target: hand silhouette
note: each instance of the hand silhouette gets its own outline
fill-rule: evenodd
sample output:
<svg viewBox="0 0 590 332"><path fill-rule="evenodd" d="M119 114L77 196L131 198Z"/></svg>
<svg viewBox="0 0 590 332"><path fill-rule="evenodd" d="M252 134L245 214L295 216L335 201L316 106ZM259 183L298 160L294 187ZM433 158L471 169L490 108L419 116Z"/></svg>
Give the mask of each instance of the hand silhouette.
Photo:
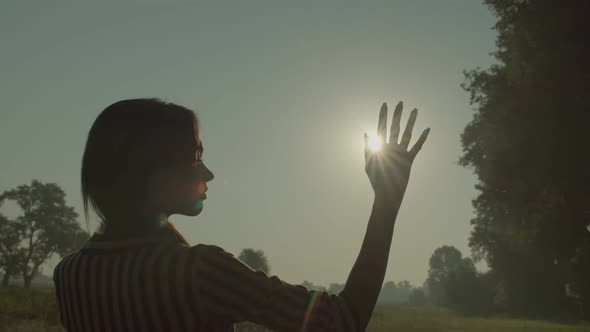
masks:
<svg viewBox="0 0 590 332"><path fill-rule="evenodd" d="M365 169L375 194L387 198L398 199L402 198L408 183L411 167L415 157L422 147L429 133L430 128L425 129L412 148L408 151L408 147L412 134L413 127L417 116L417 109L413 110L410 115L400 143L398 145L398 140L400 129L400 121L402 113L403 104L400 100L396 107L393 116L390 134L389 143L385 143L387 112L387 104L383 103L380 111L377 131L381 146L380 150L376 151L372 151L369 147L368 135L364 133L365 145Z"/></svg>

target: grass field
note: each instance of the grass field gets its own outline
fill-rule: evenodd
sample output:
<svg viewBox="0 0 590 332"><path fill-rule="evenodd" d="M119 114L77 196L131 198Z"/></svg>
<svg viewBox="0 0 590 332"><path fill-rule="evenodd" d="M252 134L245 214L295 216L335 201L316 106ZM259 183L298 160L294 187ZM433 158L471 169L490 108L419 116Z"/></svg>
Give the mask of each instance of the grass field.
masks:
<svg viewBox="0 0 590 332"><path fill-rule="evenodd" d="M540 321L492 318L492 319L462 317L445 310L419 309L396 307L378 306L367 331L378 332L392 331L397 332L425 332L429 331L438 332L541 332L590 332L590 324L567 325ZM45 332L63 331L60 326L59 317L52 289L42 289L26 290L19 288L0 289L0 331L21 332ZM252 332L260 330L246 324L237 330Z"/></svg>

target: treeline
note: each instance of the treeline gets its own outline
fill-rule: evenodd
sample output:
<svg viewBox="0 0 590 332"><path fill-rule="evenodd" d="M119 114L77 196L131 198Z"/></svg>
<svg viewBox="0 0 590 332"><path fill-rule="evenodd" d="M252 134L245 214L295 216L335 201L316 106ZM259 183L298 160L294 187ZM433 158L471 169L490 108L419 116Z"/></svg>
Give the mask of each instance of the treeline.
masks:
<svg viewBox="0 0 590 332"><path fill-rule="evenodd" d="M388 281L383 284L378 300L378 304L397 305L402 305L423 306L427 304L427 300L424 291L421 287L416 287L406 280L399 281L401 282ZM301 285L309 289L321 291L325 291L332 294L338 294L343 290L345 285L342 283L330 283L327 287L322 285L318 285L306 280L301 283Z"/></svg>
<svg viewBox="0 0 590 332"><path fill-rule="evenodd" d="M38 273L32 278L30 285L31 288L50 288L54 287L53 279L51 273L48 275L40 269ZM23 287L24 281L21 275L15 275L10 277L7 283L7 287ZM4 280L4 274L0 271L0 280Z"/></svg>
<svg viewBox="0 0 590 332"><path fill-rule="evenodd" d="M389 281L384 283L378 299L378 304L388 304L422 306L427 304L426 296L422 287L414 287L407 279L399 282ZM245 248L239 253L238 258L253 269L260 270L268 274L270 273L270 265L264 251L251 248ZM305 279L300 285L305 287L310 290L323 291L333 294L339 294L344 288L345 284L334 282L326 286L314 283Z"/></svg>
<svg viewBox="0 0 590 332"><path fill-rule="evenodd" d="M460 164L473 169L478 179L476 187L480 194L472 201L476 216L470 221L473 227L469 241L474 259L485 261L492 270L485 274L475 273L468 261L463 261L449 277L445 302L460 299L467 310L469 303L482 302L487 311L500 311L519 316L554 318L590 318L590 153L588 134L590 119L590 104L587 99L590 82L590 49L587 41L590 34L590 1L521 0L485 0L498 19L494 27L498 34L496 41L497 49L493 54L496 63L484 70L478 68L467 73L463 87L469 94L475 113L473 119L465 128L461 137L463 149Z"/></svg>

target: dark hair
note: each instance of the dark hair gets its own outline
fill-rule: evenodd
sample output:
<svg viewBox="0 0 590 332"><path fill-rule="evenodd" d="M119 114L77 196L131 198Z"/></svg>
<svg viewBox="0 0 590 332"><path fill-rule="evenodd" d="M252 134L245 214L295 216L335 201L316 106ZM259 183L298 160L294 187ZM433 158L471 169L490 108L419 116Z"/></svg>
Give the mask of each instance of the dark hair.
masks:
<svg viewBox="0 0 590 332"><path fill-rule="evenodd" d="M199 139L199 123L197 115L192 111L184 107L154 98L150 99L134 99L118 101L104 109L96 119L89 132L83 157L81 172L81 188L86 222L88 227L89 204L101 220L100 231L109 225L109 218L115 215L130 215L142 209L145 202L146 184L151 174L158 168L181 165L194 165L198 158L197 153L202 153L202 146Z"/></svg>

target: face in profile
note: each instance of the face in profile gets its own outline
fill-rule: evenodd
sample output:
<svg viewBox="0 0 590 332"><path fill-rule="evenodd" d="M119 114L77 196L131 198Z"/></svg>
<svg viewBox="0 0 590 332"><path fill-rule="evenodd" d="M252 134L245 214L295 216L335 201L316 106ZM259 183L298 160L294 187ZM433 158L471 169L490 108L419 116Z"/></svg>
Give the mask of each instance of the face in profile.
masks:
<svg viewBox="0 0 590 332"><path fill-rule="evenodd" d="M196 161L192 165L172 167L164 171L159 178L160 185L158 190L159 201L168 215L179 214L187 216L196 216L203 210L208 190L207 182L211 181L215 176L203 162L202 157L202 144L199 144Z"/></svg>
<svg viewBox="0 0 590 332"><path fill-rule="evenodd" d="M212 172L201 162L199 162L189 170L189 174L186 178L185 182L180 184L178 202L181 202L178 213L183 215L192 216L198 215L204 209L204 202L207 198L206 193L208 189L207 184L213 177Z"/></svg>

